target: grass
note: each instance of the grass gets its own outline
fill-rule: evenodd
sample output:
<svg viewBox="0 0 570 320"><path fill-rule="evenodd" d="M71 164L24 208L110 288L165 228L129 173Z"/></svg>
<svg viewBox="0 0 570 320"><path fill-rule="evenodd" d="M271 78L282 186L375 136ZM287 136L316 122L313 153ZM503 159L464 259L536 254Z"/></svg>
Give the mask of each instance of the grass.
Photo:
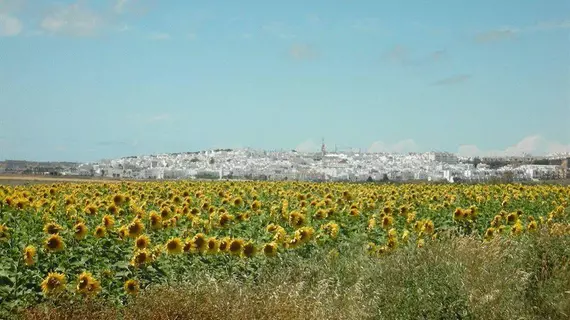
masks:
<svg viewBox="0 0 570 320"><path fill-rule="evenodd" d="M515 238L496 238L489 242L466 236L442 237L439 241L429 242L422 248L406 247L379 258L370 257L353 244L348 243L336 252L319 251L307 258L289 254L277 262L265 264L245 277L231 271L213 274L206 268L198 268L193 275L194 280L184 284L172 283L149 288L122 306L102 300L81 301L77 300L48 302L24 311L18 316L24 319L161 319L363 319L570 319L570 236L551 236L544 228L538 235Z"/></svg>

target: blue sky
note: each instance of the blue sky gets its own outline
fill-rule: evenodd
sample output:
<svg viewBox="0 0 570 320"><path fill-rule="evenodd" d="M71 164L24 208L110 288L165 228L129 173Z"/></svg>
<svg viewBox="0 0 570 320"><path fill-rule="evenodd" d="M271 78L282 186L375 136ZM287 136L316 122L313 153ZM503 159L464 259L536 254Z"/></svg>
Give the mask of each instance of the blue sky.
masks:
<svg viewBox="0 0 570 320"><path fill-rule="evenodd" d="M329 149L347 147L396 152L444 150L468 155L477 154L539 153L570 151L570 1L564 0L537 1L523 0L479 1L345 1L261 1L114 0L70 1L0 0L0 159L59 160L86 161L139 154L190 151L221 147L315 150L324 136Z"/></svg>

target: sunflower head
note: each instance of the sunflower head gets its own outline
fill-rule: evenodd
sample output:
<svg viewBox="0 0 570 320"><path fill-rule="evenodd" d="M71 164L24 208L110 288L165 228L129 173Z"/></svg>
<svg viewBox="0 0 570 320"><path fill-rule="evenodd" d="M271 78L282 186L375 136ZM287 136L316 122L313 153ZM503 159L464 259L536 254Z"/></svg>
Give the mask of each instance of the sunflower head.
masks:
<svg viewBox="0 0 570 320"><path fill-rule="evenodd" d="M50 272L46 278L42 281L41 286L43 293L47 296L59 293L65 290L66 278L64 274L54 272Z"/></svg>
<svg viewBox="0 0 570 320"><path fill-rule="evenodd" d="M36 248L33 246L27 246L24 250L24 254L23 252L24 259L26 266L30 266L34 264L35 262L34 257L35 259L36 253Z"/></svg>
<svg viewBox="0 0 570 320"><path fill-rule="evenodd" d="M170 254L179 254L183 252L183 246L182 241L180 238L176 237L168 240L166 244L166 249L169 255Z"/></svg>
<svg viewBox="0 0 570 320"><path fill-rule="evenodd" d="M44 245L44 246L47 251L54 252L58 252L63 250L64 248L64 243L62 238L59 234L55 234L50 236L45 240Z"/></svg>
<svg viewBox="0 0 570 320"><path fill-rule="evenodd" d="M137 295L140 289L138 281L133 279L130 279L126 281L124 285L125 292L130 295Z"/></svg>
<svg viewBox="0 0 570 320"><path fill-rule="evenodd" d="M135 248L140 250L141 249L145 249L149 247L150 241L149 237L146 235L140 235L139 237L135 239Z"/></svg>
<svg viewBox="0 0 570 320"><path fill-rule="evenodd" d="M263 250L263 254L268 257L272 257L276 256L277 252L277 245L275 242L271 242L264 245Z"/></svg>

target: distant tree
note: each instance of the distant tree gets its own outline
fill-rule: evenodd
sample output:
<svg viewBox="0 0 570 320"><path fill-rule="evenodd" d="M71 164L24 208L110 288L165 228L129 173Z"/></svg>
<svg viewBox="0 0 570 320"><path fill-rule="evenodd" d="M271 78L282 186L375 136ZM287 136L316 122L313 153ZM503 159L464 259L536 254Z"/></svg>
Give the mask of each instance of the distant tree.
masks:
<svg viewBox="0 0 570 320"><path fill-rule="evenodd" d="M510 183L513 182L514 178L514 173L511 171L505 171L502 176L502 181L506 183Z"/></svg>
<svg viewBox="0 0 570 320"><path fill-rule="evenodd" d="M214 158L210 158L209 163L211 165L213 165L215 163L215 159Z"/></svg>
<svg viewBox="0 0 570 320"><path fill-rule="evenodd" d="M385 173L384 172L382 179L383 182L385 182L389 181L388 175Z"/></svg>
<svg viewBox="0 0 570 320"><path fill-rule="evenodd" d="M369 176L366 181L369 182L374 182L373 178L370 176Z"/></svg>
<svg viewBox="0 0 570 320"><path fill-rule="evenodd" d="M475 157L473 161L474 167L477 168L478 164L482 163L481 162L481 159L479 157Z"/></svg>

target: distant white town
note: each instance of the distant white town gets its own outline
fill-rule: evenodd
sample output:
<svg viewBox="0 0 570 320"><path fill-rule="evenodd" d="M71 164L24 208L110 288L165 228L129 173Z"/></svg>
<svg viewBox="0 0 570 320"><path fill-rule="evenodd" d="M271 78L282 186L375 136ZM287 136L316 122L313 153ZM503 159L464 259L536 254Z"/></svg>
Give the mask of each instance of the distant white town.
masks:
<svg viewBox="0 0 570 320"><path fill-rule="evenodd" d="M511 181L529 181L566 179L570 178L570 154L561 154L538 157L529 155L502 157L463 158L451 153L437 152L398 154L390 153L344 152L327 152L323 144L321 152L312 153L292 151L269 151L246 149L221 149L193 152L136 156L105 160L94 163L34 163L22 161L6 160L0 167L0 172L102 177L109 178L136 179L231 179L264 180L345 181L407 181L414 180L455 182L466 181L480 182L507 179Z"/></svg>

